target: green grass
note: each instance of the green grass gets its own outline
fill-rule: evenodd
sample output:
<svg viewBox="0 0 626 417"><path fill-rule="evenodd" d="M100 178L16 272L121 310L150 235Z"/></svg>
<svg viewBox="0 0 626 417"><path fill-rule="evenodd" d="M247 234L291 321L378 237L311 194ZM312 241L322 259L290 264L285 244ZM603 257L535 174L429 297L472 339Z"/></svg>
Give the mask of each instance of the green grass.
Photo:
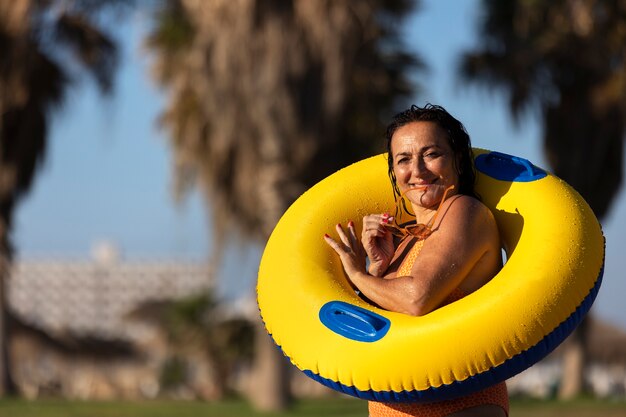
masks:
<svg viewBox="0 0 626 417"><path fill-rule="evenodd" d="M232 400L216 403L205 403L189 401L104 402L89 402L54 400L29 401L20 399L0 399L0 417L276 417L365 417L367 413L366 402L348 398L339 397L320 400L311 400L299 401L287 412L279 414L269 413L259 413L252 410L247 403L239 400ZM626 417L626 401L616 402L587 399L581 399L569 402L526 400L511 400L511 417Z"/></svg>
<svg viewBox="0 0 626 417"><path fill-rule="evenodd" d="M510 409L510 417L616 417L626 417L626 400L602 400L590 398L580 398L572 401L538 400L522 399L515 399L511 400Z"/></svg>
<svg viewBox="0 0 626 417"><path fill-rule="evenodd" d="M272 413L257 413L246 402L238 400L229 400L217 403L207 403L191 401L156 401L134 402L89 402L54 400L46 400L30 401L18 399L8 399L0 400L0 417L240 417L307 416L338 416L353 417L366 415L366 403L357 400L337 398L320 401L299 401L287 412L278 414Z"/></svg>

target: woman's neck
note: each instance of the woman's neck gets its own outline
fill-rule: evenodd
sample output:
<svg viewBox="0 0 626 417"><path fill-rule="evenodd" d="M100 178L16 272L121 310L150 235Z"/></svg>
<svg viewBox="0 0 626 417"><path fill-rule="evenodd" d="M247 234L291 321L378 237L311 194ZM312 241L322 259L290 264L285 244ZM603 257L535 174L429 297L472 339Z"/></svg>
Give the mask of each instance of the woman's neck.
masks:
<svg viewBox="0 0 626 417"><path fill-rule="evenodd" d="M428 208L421 206L412 204L413 213L414 213L417 223L426 224L431 220L437 210L437 207L433 208Z"/></svg>

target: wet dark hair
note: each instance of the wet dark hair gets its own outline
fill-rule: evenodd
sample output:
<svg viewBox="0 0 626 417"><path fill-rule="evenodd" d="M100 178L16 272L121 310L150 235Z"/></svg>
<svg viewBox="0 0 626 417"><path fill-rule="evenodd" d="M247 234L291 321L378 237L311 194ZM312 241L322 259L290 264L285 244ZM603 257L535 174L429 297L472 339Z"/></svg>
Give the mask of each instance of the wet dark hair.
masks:
<svg viewBox="0 0 626 417"><path fill-rule="evenodd" d="M392 184L395 198L399 197L400 193L393 169L393 157L391 151L391 141L394 134L398 129L410 123L422 121L435 123L447 133L447 138L454 155L454 163L459 179L459 186L458 193L471 196L480 199L474 189L476 174L473 162L473 157L470 138L463 124L447 112L443 107L429 103L422 107L413 105L408 109L395 115L386 130L386 135L388 158L388 174Z"/></svg>

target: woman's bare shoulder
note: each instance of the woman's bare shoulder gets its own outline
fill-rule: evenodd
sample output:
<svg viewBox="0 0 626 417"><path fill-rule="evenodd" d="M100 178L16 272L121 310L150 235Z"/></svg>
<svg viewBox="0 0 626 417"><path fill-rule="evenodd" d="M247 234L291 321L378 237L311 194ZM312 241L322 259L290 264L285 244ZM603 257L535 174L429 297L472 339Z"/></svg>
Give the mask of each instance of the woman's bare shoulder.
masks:
<svg viewBox="0 0 626 417"><path fill-rule="evenodd" d="M455 225L465 228L469 226L471 231L475 227L484 231L484 227L496 227L495 219L490 209L478 199L467 195L454 195L443 203L440 223L444 224L448 223L451 227Z"/></svg>

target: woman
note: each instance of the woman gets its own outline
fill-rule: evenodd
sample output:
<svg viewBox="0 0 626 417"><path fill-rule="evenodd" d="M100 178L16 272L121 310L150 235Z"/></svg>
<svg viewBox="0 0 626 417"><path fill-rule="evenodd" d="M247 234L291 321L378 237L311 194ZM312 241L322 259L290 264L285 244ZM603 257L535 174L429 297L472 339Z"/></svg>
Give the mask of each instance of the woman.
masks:
<svg viewBox="0 0 626 417"><path fill-rule="evenodd" d="M423 108L415 106L395 116L387 130L387 143L389 174L398 203L394 217L388 213L371 214L364 217L361 239L357 239L354 223L350 220L345 231L341 224L336 226L339 242L326 234L324 239L338 254L351 284L368 300L384 309L417 316L426 314L441 306L459 299L483 286L500 270L502 261L498 229L490 210L480 202L473 189L475 177L470 139L462 124L440 106L427 105ZM429 404L397 403L386 404L369 402L370 416L508 416L508 397L505 383L459 399ZM407 225L399 221L408 214L414 218L413 224Z"/></svg>

